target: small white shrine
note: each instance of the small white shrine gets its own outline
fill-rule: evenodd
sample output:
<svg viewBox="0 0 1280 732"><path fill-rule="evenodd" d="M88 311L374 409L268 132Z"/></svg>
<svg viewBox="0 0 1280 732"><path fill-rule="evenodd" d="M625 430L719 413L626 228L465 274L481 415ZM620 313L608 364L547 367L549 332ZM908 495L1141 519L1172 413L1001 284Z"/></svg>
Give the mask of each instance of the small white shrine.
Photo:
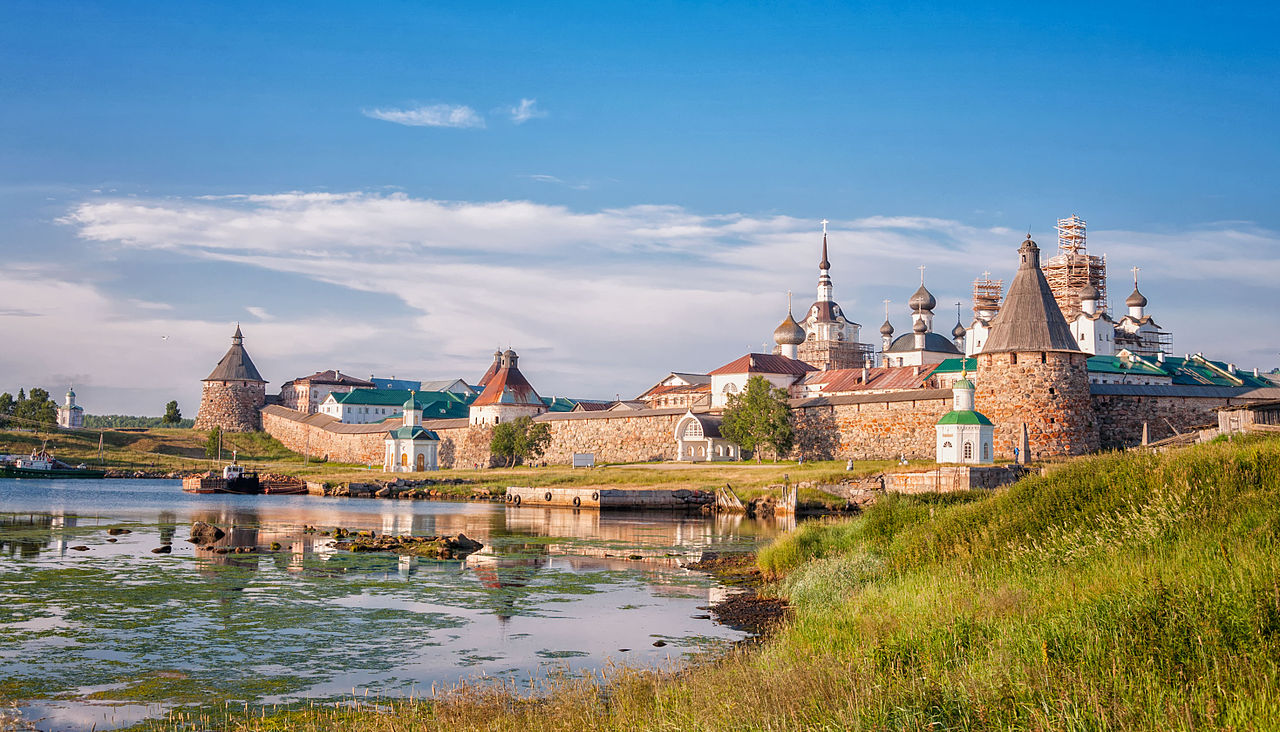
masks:
<svg viewBox="0 0 1280 732"><path fill-rule="evenodd" d="M993 424L988 418L974 409L975 386L965 372L953 386L953 410L942 416L936 424L937 436L936 461L940 463L985 464L993 463Z"/></svg>
<svg viewBox="0 0 1280 732"><path fill-rule="evenodd" d="M384 472L413 472L434 471L438 469L438 456L439 438L437 434L421 426L421 414L411 391L409 398L403 405L403 426L389 431L385 440Z"/></svg>

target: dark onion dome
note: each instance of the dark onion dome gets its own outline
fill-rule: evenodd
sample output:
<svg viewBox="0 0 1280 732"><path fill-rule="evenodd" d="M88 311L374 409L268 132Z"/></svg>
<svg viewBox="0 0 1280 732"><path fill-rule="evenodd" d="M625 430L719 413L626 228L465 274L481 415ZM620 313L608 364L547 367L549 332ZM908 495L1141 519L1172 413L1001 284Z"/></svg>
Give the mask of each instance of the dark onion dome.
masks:
<svg viewBox="0 0 1280 732"><path fill-rule="evenodd" d="M953 338L958 339L964 337L967 331L963 325L958 321L954 327L952 331Z"/></svg>
<svg viewBox="0 0 1280 732"><path fill-rule="evenodd" d="M936 306L936 300L923 284L911 297L908 302L909 307L915 311L919 311L923 310L932 311Z"/></svg>
<svg viewBox="0 0 1280 732"><path fill-rule="evenodd" d="M1082 301L1090 301L1099 299L1100 294L1096 287L1091 284L1085 284L1079 291L1079 296Z"/></svg>
<svg viewBox="0 0 1280 732"><path fill-rule="evenodd" d="M776 344L781 345L798 345L804 343L806 336L805 332L794 319L790 311L787 316L778 327L774 330L774 339Z"/></svg>
<svg viewBox="0 0 1280 732"><path fill-rule="evenodd" d="M1125 301L1128 307L1146 307L1148 303L1147 298L1141 294L1135 284L1135 288L1133 292Z"/></svg>
<svg viewBox="0 0 1280 732"><path fill-rule="evenodd" d="M933 332L928 332L924 334L925 340L924 351L943 353L958 356L963 355L952 341L941 334ZM885 353L905 353L917 350L915 346L915 335L910 333L900 336L891 343Z"/></svg>
<svg viewBox="0 0 1280 732"><path fill-rule="evenodd" d="M925 322L923 318L918 318L913 326L913 333L919 334L928 332L928 327Z"/></svg>
<svg viewBox="0 0 1280 732"><path fill-rule="evenodd" d="M880 328L880 332L882 336L890 336L894 333L894 329L892 325L889 320L886 320Z"/></svg>
<svg viewBox="0 0 1280 732"><path fill-rule="evenodd" d="M820 270L830 270L830 262L828 261L827 244L827 236L824 231L823 242L822 258L819 264Z"/></svg>

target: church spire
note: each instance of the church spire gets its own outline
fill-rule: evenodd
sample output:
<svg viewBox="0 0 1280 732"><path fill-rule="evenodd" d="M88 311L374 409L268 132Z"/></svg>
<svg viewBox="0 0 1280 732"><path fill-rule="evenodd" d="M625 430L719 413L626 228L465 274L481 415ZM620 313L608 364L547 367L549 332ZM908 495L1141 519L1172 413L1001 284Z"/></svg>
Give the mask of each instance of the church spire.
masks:
<svg viewBox="0 0 1280 732"><path fill-rule="evenodd" d="M824 272L830 269L830 263L828 259L827 232L827 228L828 220L824 219L820 222L823 228L822 257L818 267Z"/></svg>

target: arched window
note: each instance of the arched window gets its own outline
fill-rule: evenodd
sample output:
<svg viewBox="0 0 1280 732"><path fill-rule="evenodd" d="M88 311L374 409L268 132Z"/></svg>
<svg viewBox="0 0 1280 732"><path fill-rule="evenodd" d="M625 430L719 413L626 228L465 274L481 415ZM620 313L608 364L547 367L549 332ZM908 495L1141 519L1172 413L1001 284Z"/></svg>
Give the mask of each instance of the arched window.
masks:
<svg viewBox="0 0 1280 732"><path fill-rule="evenodd" d="M400 457L400 463L401 467L407 467L408 463L408 457L407 453L402 453Z"/></svg>
<svg viewBox="0 0 1280 732"><path fill-rule="evenodd" d="M982 447L982 459L987 460L991 458L991 448L990 443L983 442Z"/></svg>
<svg viewBox="0 0 1280 732"><path fill-rule="evenodd" d="M728 394L735 393L738 391L737 387L734 383L730 382L725 385L723 389L723 393Z"/></svg>
<svg viewBox="0 0 1280 732"><path fill-rule="evenodd" d="M973 453L972 447L972 443L968 442L964 442L963 457L967 460L972 459Z"/></svg>
<svg viewBox="0 0 1280 732"><path fill-rule="evenodd" d="M949 441L944 441L943 446L943 448L950 448L952 447L952 443L948 440Z"/></svg>

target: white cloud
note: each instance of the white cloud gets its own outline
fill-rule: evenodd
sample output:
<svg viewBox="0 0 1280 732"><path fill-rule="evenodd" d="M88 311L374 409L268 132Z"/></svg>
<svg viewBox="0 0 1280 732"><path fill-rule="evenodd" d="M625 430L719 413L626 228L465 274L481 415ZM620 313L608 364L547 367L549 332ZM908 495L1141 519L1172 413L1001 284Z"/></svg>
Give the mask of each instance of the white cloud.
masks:
<svg viewBox="0 0 1280 732"><path fill-rule="evenodd" d="M669 370L710 369L760 345L781 318L786 289L797 291L797 311L811 298L821 234L815 221L782 215L706 214L675 206L647 205L588 211L522 201L466 202L413 198L402 193L292 193L206 199L94 200L77 205L65 219L84 238L112 248L155 250L295 275L357 291L394 296L403 304L370 333L340 334L302 328L288 340L295 349L266 377L277 383L302 373L336 366L405 375L479 377L494 346L510 344L528 356L522 363L537 387L549 394L604 397L638 392ZM1207 350L1247 365L1258 346L1256 334L1273 332L1263 295L1280 275L1280 234L1241 224L1212 224L1172 233L1090 231L1090 251L1110 254L1113 293L1126 288L1127 267L1141 263L1152 316L1175 333L1181 351ZM927 282L940 303L939 320L949 320L956 300L968 303L971 280L985 269L1008 281L1013 275L1021 233L938 218L877 216L832 222L830 243L837 300L865 326L863 340L873 340L888 296L899 332L907 322L905 301L918 284L916 265L927 264ZM285 318L253 326L270 336L293 325ZM184 378L199 380L212 365L206 355ZM1199 327L1210 317L1234 326L1211 334ZM249 312L278 309L267 292ZM394 335L375 348L356 348L355 343L379 343L373 332ZM43 312L42 299L18 300L33 312ZM1050 240L1041 243L1047 257L1056 248ZM1190 299L1182 294L1190 288L1204 294Z"/></svg>
<svg viewBox="0 0 1280 732"><path fill-rule="evenodd" d="M521 98L519 104L509 109L512 121L517 125L522 124L534 118L543 118L549 115L546 111L538 108L536 99L528 98Z"/></svg>
<svg viewBox="0 0 1280 732"><path fill-rule="evenodd" d="M482 128L486 126L483 117L470 107L465 105L435 104L402 109L390 108L379 108L362 110L363 114L368 117L407 126L418 126L460 128Z"/></svg>
<svg viewBox="0 0 1280 732"><path fill-rule="evenodd" d="M259 320L264 321L275 319L268 312L267 310L261 307L253 306L246 306L245 310Z"/></svg>

